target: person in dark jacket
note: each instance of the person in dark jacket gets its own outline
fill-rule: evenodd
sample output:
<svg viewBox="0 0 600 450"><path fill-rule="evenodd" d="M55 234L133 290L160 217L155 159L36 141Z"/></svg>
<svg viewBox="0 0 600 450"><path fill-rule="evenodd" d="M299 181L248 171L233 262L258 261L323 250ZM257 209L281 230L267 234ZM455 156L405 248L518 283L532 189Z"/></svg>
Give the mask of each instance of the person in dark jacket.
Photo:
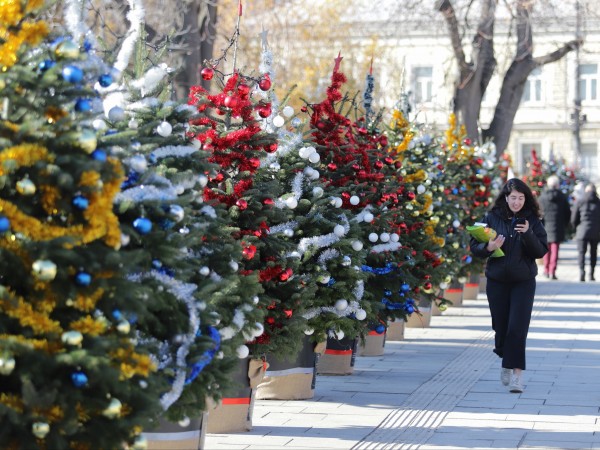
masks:
<svg viewBox="0 0 600 450"><path fill-rule="evenodd" d="M548 278L556 280L556 271L558 260L560 243L565 241L566 231L571 219L571 210L567 196L559 190L560 180L556 175L551 175L547 181L547 187L542 193L539 198L539 202L543 216L543 222L547 235L549 250L544 257L544 275Z"/></svg>
<svg viewBox="0 0 600 450"><path fill-rule="evenodd" d="M495 347L493 351L502 359L501 380L504 385L509 385L510 392L519 393L523 391L522 378L522 371L526 369L526 360L525 356L526 342L532 311L536 287L537 266L536 259L543 257L548 250L547 235L540 218L540 208L530 188L521 180L514 178L507 181L490 210L481 221L498 234L487 242L480 243L473 237L470 242L471 252L478 257L488 258L485 272L487 280L486 292L492 320L492 327L495 332ZM490 257L497 248L502 248L504 256Z"/></svg>
<svg viewBox="0 0 600 450"><path fill-rule="evenodd" d="M578 259L580 271L580 281L585 282L585 262L588 244L590 248L590 280L595 281L594 273L597 257L597 248L600 237L600 200L596 192L596 188L593 183L589 183L585 189L584 195L577 202L572 212L571 223L576 229L575 238L577 242L578 254Z"/></svg>

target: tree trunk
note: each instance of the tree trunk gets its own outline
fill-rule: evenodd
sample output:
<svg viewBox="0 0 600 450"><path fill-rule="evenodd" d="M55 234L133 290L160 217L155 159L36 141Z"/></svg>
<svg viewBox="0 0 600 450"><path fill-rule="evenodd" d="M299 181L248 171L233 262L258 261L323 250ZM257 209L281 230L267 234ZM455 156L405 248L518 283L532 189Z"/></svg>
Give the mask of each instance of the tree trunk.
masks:
<svg viewBox="0 0 600 450"><path fill-rule="evenodd" d="M204 0L197 0L189 5L189 9L184 16L184 29L189 30L186 38L182 69L175 80L175 94L178 99L182 100L186 98L189 92L190 87L194 85L202 84L207 87L206 82L200 78L200 72L203 66L203 61L212 59L213 49L216 33L217 11L216 2L208 2Z"/></svg>

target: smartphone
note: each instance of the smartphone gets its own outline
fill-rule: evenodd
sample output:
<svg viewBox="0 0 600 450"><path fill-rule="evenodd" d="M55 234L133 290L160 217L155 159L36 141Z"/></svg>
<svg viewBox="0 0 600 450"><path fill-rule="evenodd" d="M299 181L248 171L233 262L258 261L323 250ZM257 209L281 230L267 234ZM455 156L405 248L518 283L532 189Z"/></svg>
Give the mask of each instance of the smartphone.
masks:
<svg viewBox="0 0 600 450"><path fill-rule="evenodd" d="M516 226L518 224L525 224L526 220L525 218L517 218L515 221Z"/></svg>

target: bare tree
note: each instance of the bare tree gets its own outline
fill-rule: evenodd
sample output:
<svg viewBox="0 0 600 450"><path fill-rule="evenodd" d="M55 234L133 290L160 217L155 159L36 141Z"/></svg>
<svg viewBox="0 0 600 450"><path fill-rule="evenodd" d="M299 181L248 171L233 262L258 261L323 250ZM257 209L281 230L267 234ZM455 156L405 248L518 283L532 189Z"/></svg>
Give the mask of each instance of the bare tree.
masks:
<svg viewBox="0 0 600 450"><path fill-rule="evenodd" d="M466 127L469 137L476 142L492 140L496 146L498 156L505 150L508 144L516 112L517 112L528 76L536 68L556 61L577 48L583 43L578 39L569 41L547 55L533 57L533 36L530 15L533 4L532 0L515 0L516 51L509 68L504 75L499 99L489 128L479 131L479 118L482 99L496 67L496 61L494 53L494 26L496 22L496 6L499 0L481 0L480 15L476 32L473 39L471 56L467 59L461 36L461 29L452 0L437 0L436 9L442 13L446 22L455 58L459 69L459 73L455 86L454 103L453 107L460 120Z"/></svg>

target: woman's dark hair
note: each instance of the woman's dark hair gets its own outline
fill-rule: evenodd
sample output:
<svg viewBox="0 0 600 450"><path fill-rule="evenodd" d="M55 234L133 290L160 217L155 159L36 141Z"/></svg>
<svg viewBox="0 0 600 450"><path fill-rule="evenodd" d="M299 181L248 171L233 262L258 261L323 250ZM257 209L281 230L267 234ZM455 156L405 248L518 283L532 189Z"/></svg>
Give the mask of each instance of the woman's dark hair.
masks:
<svg viewBox="0 0 600 450"><path fill-rule="evenodd" d="M517 178L512 178L507 181L494 202L494 208L498 208L504 210L508 215L512 214L505 198L514 190L525 195L525 202L521 211L530 210L536 217L541 218L540 206L530 187L523 181Z"/></svg>

